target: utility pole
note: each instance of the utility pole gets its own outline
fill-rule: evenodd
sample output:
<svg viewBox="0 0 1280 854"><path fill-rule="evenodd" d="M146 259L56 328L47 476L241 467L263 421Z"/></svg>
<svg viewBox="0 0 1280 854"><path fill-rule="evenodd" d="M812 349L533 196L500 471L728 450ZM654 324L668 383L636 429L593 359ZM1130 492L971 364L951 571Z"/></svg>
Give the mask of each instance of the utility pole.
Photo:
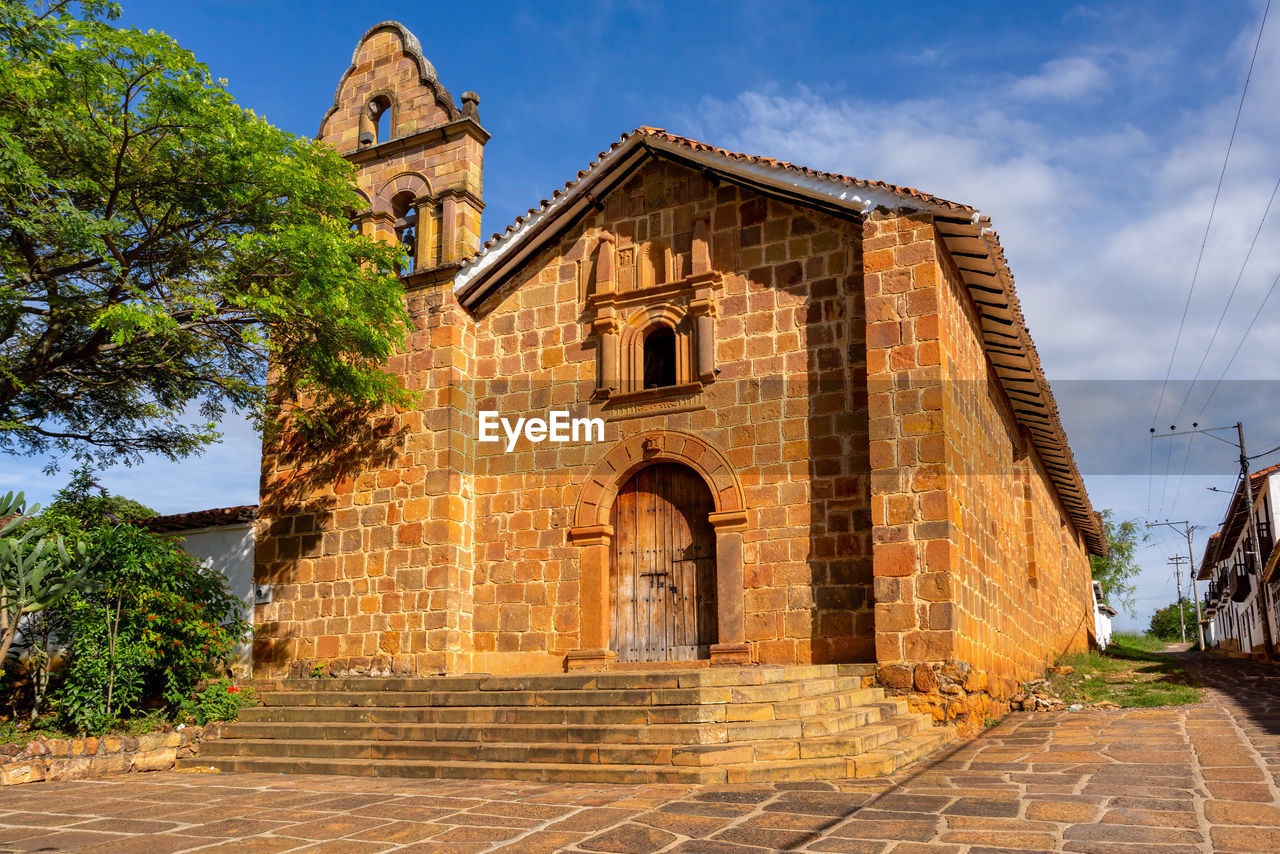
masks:
<svg viewBox="0 0 1280 854"><path fill-rule="evenodd" d="M1151 431L1153 438L1170 438L1174 436L1200 433L1238 448L1240 468L1246 501L1245 509L1250 551L1254 555L1255 573L1258 577L1258 596L1260 608L1263 612L1262 626L1266 659L1271 662L1275 661L1275 647L1271 632L1270 621L1264 617L1270 610L1268 586L1262 583L1263 560L1256 528L1252 484L1242 422L1237 422L1230 427L1199 428L1198 423L1193 423L1192 430L1176 432L1176 426L1170 428L1173 432L1156 436L1154 426ZM1238 440L1234 443L1215 434L1235 428Z"/></svg>
<svg viewBox="0 0 1280 854"><path fill-rule="evenodd" d="M1184 529L1188 550L1189 572L1197 616L1197 630L1200 649L1205 649L1203 619L1198 591L1196 566L1194 556L1192 534L1194 528L1188 520L1184 520L1177 522L1169 522L1147 523L1146 528L1150 528L1159 525L1166 526L1178 531L1180 526Z"/></svg>
<svg viewBox="0 0 1280 854"><path fill-rule="evenodd" d="M1247 454L1242 422L1236 422L1236 427L1240 452L1240 462L1246 499L1246 508L1250 548L1254 556L1258 590L1259 604L1263 615L1262 624L1266 656L1268 661L1274 661L1275 653L1268 615L1270 610L1267 593L1267 585L1263 584L1261 576L1264 564L1256 528L1254 502L1249 462Z"/></svg>
<svg viewBox="0 0 1280 854"><path fill-rule="evenodd" d="M1177 604L1181 633L1181 639L1184 644L1186 641L1186 631L1183 607L1182 608L1183 598L1181 580L1181 567L1184 561L1189 559L1179 555L1169 557L1169 561L1174 567L1174 571L1177 588Z"/></svg>

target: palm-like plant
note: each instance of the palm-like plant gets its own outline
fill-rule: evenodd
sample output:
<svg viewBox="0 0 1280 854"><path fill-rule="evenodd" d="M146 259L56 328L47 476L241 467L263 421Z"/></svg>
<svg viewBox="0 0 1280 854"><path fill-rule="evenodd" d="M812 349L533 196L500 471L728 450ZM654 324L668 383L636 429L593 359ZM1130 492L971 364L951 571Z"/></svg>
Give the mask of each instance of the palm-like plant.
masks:
<svg viewBox="0 0 1280 854"><path fill-rule="evenodd" d="M24 616L40 612L52 606L83 583L90 565L87 544L77 540L69 546L61 535L51 533L48 528L38 525L24 525L28 520L24 494L11 492L0 497L0 563L0 664L4 661Z"/></svg>

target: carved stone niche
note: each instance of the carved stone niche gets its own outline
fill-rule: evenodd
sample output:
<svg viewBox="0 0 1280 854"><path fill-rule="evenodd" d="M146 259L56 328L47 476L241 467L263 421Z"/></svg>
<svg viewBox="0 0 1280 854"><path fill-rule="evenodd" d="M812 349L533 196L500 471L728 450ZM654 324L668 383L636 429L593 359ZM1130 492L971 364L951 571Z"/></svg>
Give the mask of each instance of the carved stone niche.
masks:
<svg viewBox="0 0 1280 854"><path fill-rule="evenodd" d="M702 214L695 221L689 274L674 280L670 275L675 266L664 244L656 241L615 247L614 235L602 233L596 250L595 279L588 291L587 306L594 316L592 331L598 338L599 367L597 388L594 395L616 417L638 416L655 411L668 412L701 407L701 389L715 379L715 322L717 299L723 277L709 268L708 215Z"/></svg>

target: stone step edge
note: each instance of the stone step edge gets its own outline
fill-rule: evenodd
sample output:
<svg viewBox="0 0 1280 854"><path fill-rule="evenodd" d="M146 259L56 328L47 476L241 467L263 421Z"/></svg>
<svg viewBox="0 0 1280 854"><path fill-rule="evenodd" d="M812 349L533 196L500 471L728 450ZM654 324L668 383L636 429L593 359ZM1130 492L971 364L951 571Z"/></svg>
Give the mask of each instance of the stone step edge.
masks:
<svg viewBox="0 0 1280 854"><path fill-rule="evenodd" d="M837 680L823 679L767 685L662 689L573 689L529 691L435 691L426 692L288 691L264 692L261 696L264 706L302 708L308 707L423 708L509 706L685 706L764 703L792 703L855 692L883 692L878 688L866 688L858 684L842 684ZM790 689L787 696L769 696L771 688Z"/></svg>
<svg viewBox="0 0 1280 854"><path fill-rule="evenodd" d="M427 730L481 730L499 734L506 731L518 736L532 731L560 730L566 738L551 743L590 743L569 741L568 734L631 731L637 732L637 741L600 741L610 744L681 743L714 744L761 740L740 735L756 728L766 732L770 727L793 727L802 735L805 729L818 730L827 725L838 724L849 718L867 715L868 721L853 727L843 727L823 735L833 735L907 714L905 702L892 698L800 719L792 718L740 721L699 721L643 724L581 723L566 724L548 723L479 722L475 723L441 722L380 722L368 721L346 722L314 721L237 721L224 724L222 739L240 738L238 731L240 727L279 729L282 734L281 740L293 739L310 727L346 728L374 733L415 726ZM703 733L707 736L699 740L645 742L640 739L647 730L653 730L655 736L668 738L676 732ZM401 736L390 734L385 738L353 739L375 741L400 741ZM506 739L482 738L478 740L504 744ZM716 737L719 730L724 732L723 738ZM429 739L416 738L409 740L424 741ZM345 740L342 735L334 740Z"/></svg>
<svg viewBox="0 0 1280 854"><path fill-rule="evenodd" d="M559 727L576 730L595 728L616 730L658 728L683 728L691 731L724 729L724 740L701 740L703 744L748 742L783 737L814 737L839 734L892 717L902 716L906 711L906 702L896 698L885 698L868 703L864 702L831 712L799 718L730 721L722 719L675 722L620 724L547 723L535 724L499 722L463 723L451 722L414 722L244 721L245 725L274 725L288 728L290 737L309 725L380 727L417 726L440 728L455 728L466 727L503 729L514 727L538 728ZM232 722L224 725L224 738L235 738L235 727L242 722ZM769 731L787 727L795 731L784 736ZM752 731L759 731L762 735L752 737ZM689 707L704 710L715 707ZM855 719L866 716L866 720L859 722ZM577 710L589 707L569 707ZM591 707L605 710L611 707Z"/></svg>
<svg viewBox="0 0 1280 854"><path fill-rule="evenodd" d="M616 764L594 761L587 757L641 751L659 754L670 751L670 762L639 762L623 763L686 766L699 766L739 764L747 753L752 757L744 761L801 761L820 758L856 756L904 737L903 731L916 722L912 718L902 717L878 722L844 733L808 738L804 737L749 741L691 744L683 743L526 742L346 739L304 739L223 738L206 744L205 756L221 758L324 759L362 759L368 761L464 761L487 762L516 761L487 759L482 756L467 759L437 760L428 755L413 759L406 757L382 759L371 754L378 748L420 749L426 755L437 749L442 752L466 748L489 749L495 752L548 749L582 753L584 760L561 760L561 764ZM368 756L326 756L308 751L336 747L370 752ZM301 752L293 753L295 745L306 748ZM778 757L794 750L795 756ZM532 759L520 761L544 762Z"/></svg>
<svg viewBox="0 0 1280 854"><path fill-rule="evenodd" d="M445 675L422 677L394 676L382 677L260 678L248 680L248 684L260 691L316 689L320 685L343 691L342 685L350 685L359 690L367 690L374 685L404 685L396 690L526 690L515 686L530 684L575 685L599 689L716 687L757 685L820 678L860 678L874 673L874 664L825 664L782 666L765 665L681 670L635 670L536 674L517 676L486 674Z"/></svg>

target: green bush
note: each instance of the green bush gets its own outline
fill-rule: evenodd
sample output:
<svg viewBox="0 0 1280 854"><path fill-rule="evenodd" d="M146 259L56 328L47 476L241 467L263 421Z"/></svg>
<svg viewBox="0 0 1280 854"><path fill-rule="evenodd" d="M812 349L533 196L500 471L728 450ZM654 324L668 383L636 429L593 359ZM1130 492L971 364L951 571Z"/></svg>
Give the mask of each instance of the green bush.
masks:
<svg viewBox="0 0 1280 854"><path fill-rule="evenodd" d="M224 678L212 682L183 702L177 717L184 723L202 725L215 721L235 720L240 710L257 704L256 694L252 688L238 686Z"/></svg>
<svg viewBox="0 0 1280 854"><path fill-rule="evenodd" d="M181 707L200 680L217 672L247 633L247 625L240 617L240 601L230 594L220 573L201 566L174 541L130 525L106 525L85 532L97 562L90 574L95 585L89 590L70 596L62 609L69 628L71 659L56 701L66 726L77 731L102 732L123 717L142 712L147 704L159 703L173 711Z"/></svg>
<svg viewBox="0 0 1280 854"><path fill-rule="evenodd" d="M1182 633L1179 617L1179 609L1181 609L1188 640L1194 640L1196 636L1197 617L1195 603L1183 600L1181 602L1168 605L1156 611L1152 616L1149 630L1150 634L1161 640L1170 642L1181 641Z"/></svg>
<svg viewBox="0 0 1280 854"><path fill-rule="evenodd" d="M241 616L242 603L228 591L223 575L198 563L183 551L179 540L163 537L133 523L138 519L155 515L148 507L111 494L95 483L88 469L82 467L39 518L40 524L69 538L85 542L92 562L84 584L42 615L71 654L65 666L48 682L47 703L67 731L100 733L123 725L127 719L158 709L171 716L183 708L200 682L219 675L249 629Z"/></svg>

